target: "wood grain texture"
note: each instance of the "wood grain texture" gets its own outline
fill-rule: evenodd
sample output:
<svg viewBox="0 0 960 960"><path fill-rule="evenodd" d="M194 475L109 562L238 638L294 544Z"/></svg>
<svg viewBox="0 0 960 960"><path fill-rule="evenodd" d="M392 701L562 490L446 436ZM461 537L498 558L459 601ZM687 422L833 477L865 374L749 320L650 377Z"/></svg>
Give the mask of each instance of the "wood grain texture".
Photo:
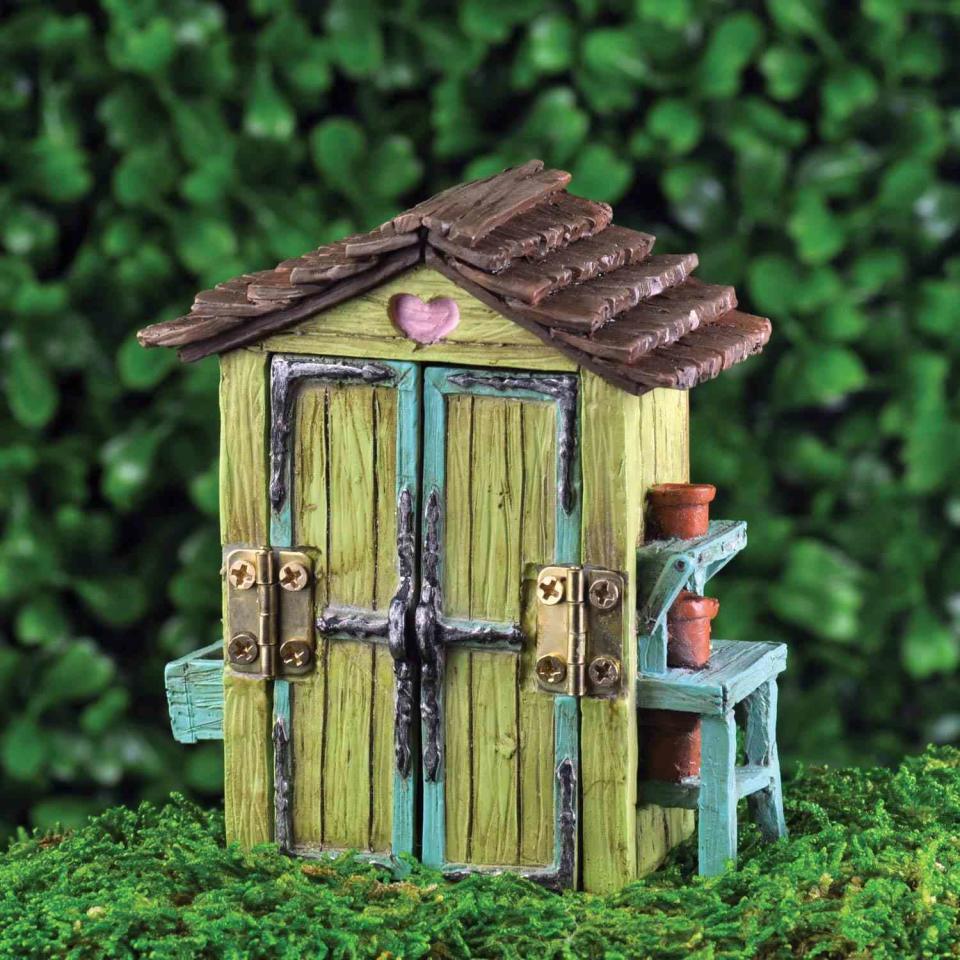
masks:
<svg viewBox="0 0 960 960"><path fill-rule="evenodd" d="M683 282L696 267L698 261L695 253L654 255L638 263L626 266L586 283L562 289L535 305L529 305L512 298L506 298L509 305L545 326L587 332L595 330L625 311L673 286Z"/></svg>
<svg viewBox="0 0 960 960"><path fill-rule="evenodd" d="M250 351L236 351L221 357L220 405L221 427L220 490L222 543L267 544L268 537L266 417L267 365L265 356ZM271 840L273 833L272 796L272 744L271 740L272 694L267 681L245 678L224 670L224 778L226 837L246 847ZM224 620L226 624L226 597L224 591Z"/></svg>
<svg viewBox="0 0 960 960"><path fill-rule="evenodd" d="M519 794L517 688L518 657L500 652L472 651L470 700L473 710L472 732L473 796L471 863L514 864L519 860L519 829L518 798Z"/></svg>
<svg viewBox="0 0 960 960"><path fill-rule="evenodd" d="M776 733L778 704L778 687L775 678L760 685L745 701L746 719L744 743L746 764L764 766L769 776L769 786L749 796L748 803L752 816L766 839L775 840L787 834L783 808L781 777Z"/></svg>
<svg viewBox="0 0 960 960"><path fill-rule="evenodd" d="M529 610L521 610L521 589L524 564L549 562L554 552L556 495L556 412L553 404L483 396L454 395L447 398L445 560L444 565L445 613L449 616L501 622L532 618ZM535 692L532 665L534 650L532 644L519 655L506 651L448 649L444 686L446 751L445 755L446 861L459 863L544 865L552 861L554 842L553 789L553 700ZM535 614L529 636L535 636Z"/></svg>
<svg viewBox="0 0 960 960"><path fill-rule="evenodd" d="M521 403L489 397L475 397L471 435L471 486L470 509L472 517L470 588L470 619L505 622L519 618L522 469ZM519 848L517 743L519 734L516 706L517 662L516 654L474 651L471 656L472 758L473 772L471 861L481 863L516 863ZM448 433L448 448L458 440Z"/></svg>
<svg viewBox="0 0 960 960"><path fill-rule="evenodd" d="M646 490L652 483L687 480L689 451L687 395L655 391L638 398L626 395L601 378L584 371L581 377L582 457L584 515L582 561L628 572L628 588L624 603L624 669L626 677L636 676L636 599L635 550L642 541ZM637 808L637 709L635 688L629 683L627 697L614 701L584 699L581 703L583 790L583 867L585 888L595 892L614 891L639 874L640 863L659 863L669 846L688 829L689 812L677 815Z"/></svg>
<svg viewBox="0 0 960 960"><path fill-rule="evenodd" d="M291 685L291 752L295 772L291 797L293 833L294 842L299 845L320 846L323 841L322 802L322 764L323 732L325 728L326 686L326 673L319 666L317 671ZM326 663L326 641L320 641L317 652L319 665Z"/></svg>
<svg viewBox="0 0 960 960"><path fill-rule="evenodd" d="M553 854L555 837L554 820L554 699L539 692L535 675L536 649L532 639L523 648L520 660L519 693L519 807L520 841L519 864L537 865L549 862ZM523 505L521 537L525 558L550 558L556 556L556 415L552 404L528 403L522 406L523 468ZM536 638L535 580L524 580L521 610L521 622L526 638Z"/></svg>
<svg viewBox="0 0 960 960"><path fill-rule="evenodd" d="M266 682L248 678L231 671L224 671L224 701L225 821L227 842L237 842L245 848L271 840L273 836L273 798L271 734L272 718L272 701L271 690Z"/></svg>
<svg viewBox="0 0 960 960"><path fill-rule="evenodd" d="M583 879L585 889L599 894L619 889L636 877L636 834L637 720L632 684L627 684L625 697L613 700L583 699L581 703L581 732ZM582 562L632 572L633 557L639 537L641 448L639 442L640 402L586 371L581 375L581 446L583 493ZM635 576L627 576L627 594L624 598L623 675L633 677L636 669L635 632Z"/></svg>
<svg viewBox="0 0 960 960"><path fill-rule="evenodd" d="M180 743L194 743L200 740L223 739L223 717L224 699L223 680L224 666L222 641L218 641L166 664L164 671L164 679L173 736Z"/></svg>
<svg viewBox="0 0 960 960"><path fill-rule="evenodd" d="M329 640L326 665L327 685L327 714L324 728L323 804L323 840L325 847L369 850L371 761L370 726L373 706L372 687L375 677L372 667L373 646L362 641Z"/></svg>
<svg viewBox="0 0 960 960"><path fill-rule="evenodd" d="M219 471L221 542L225 544L243 543L262 545L268 543L268 518L266 446L267 422L267 358L257 351L237 350L222 356L220 363L220 462Z"/></svg>
<svg viewBox="0 0 960 960"><path fill-rule="evenodd" d="M604 230L612 220L612 211L609 205L592 201L563 192L552 196L527 212L496 228L472 247L454 242L433 230L428 237L429 244L461 261L487 271L499 271L507 268L513 260L520 258L539 259L552 251Z"/></svg>
<svg viewBox="0 0 960 960"><path fill-rule="evenodd" d="M328 604L368 609L373 605L377 549L374 457L376 448L373 391L365 386L338 386L329 389L329 484L330 550L328 570Z"/></svg>
<svg viewBox="0 0 960 960"><path fill-rule="evenodd" d="M724 872L729 861L735 861L737 853L737 790L735 770L736 752L736 727L732 710L722 716L704 716L701 721L702 751L701 784L699 802L699 872L705 876L714 876Z"/></svg>
<svg viewBox="0 0 960 960"><path fill-rule="evenodd" d="M397 391L368 385L305 385L296 408L294 432L293 538L317 549L317 613L329 605L384 611L396 586L396 521ZM390 850L393 810L393 743L394 687L392 661L387 650L373 643L319 637L317 673L295 684L293 701L294 829L296 843L336 849L347 848L385 852Z"/></svg>
<svg viewBox="0 0 960 960"><path fill-rule="evenodd" d="M393 739L394 717L394 682L393 659L385 645L371 644L373 664L373 674L371 678L371 692L372 704L368 734L370 741L370 818L368 846L372 851L390 851L392 844L394 771L394 746Z"/></svg>
<svg viewBox="0 0 960 960"><path fill-rule="evenodd" d="M555 251L537 261L521 260L496 273L485 272L455 259L450 261L468 277L501 296L517 298L529 304L537 304L545 297L575 283L583 283L603 274L611 273L625 265L642 260L650 251L655 240L652 235L616 226L610 226L600 234Z"/></svg>
<svg viewBox="0 0 960 960"><path fill-rule="evenodd" d="M376 540L374 393L371 388L359 386L336 386L328 389L330 429L328 439L329 564L327 570L328 604L368 609L373 605L377 549ZM371 759L370 727L373 712L374 652L368 643L339 640L329 640L326 658L327 714L324 730L323 807L325 845L340 848L369 848Z"/></svg>
<svg viewBox="0 0 960 960"><path fill-rule="evenodd" d="M557 330L557 337L587 353L628 364L634 363L642 356L662 346L675 342L702 324L711 322L736 307L737 301L733 287L707 284L690 277L685 282L666 290L651 300L643 301L588 336Z"/></svg>
<svg viewBox="0 0 960 960"><path fill-rule="evenodd" d="M328 393L324 385L306 384L301 388L295 412L292 442L292 542L308 545L316 551L315 605L318 612L326 607L328 598L328 537L329 523L327 502L328 420ZM323 842L323 802L322 797L324 732L326 724L328 640L321 635L317 637L317 670L294 684L292 689L291 748L294 770L292 800L294 843L321 846Z"/></svg>
<svg viewBox="0 0 960 960"><path fill-rule="evenodd" d="M570 180L570 174L563 171L545 169L542 161L533 160L486 178L456 185L424 201L390 221L397 232L406 232L424 226L471 247L498 226L535 206L545 197L562 190Z"/></svg>
<svg viewBox="0 0 960 960"><path fill-rule="evenodd" d="M338 356L513 367L536 369L573 370L576 366L555 348L473 297L434 269L426 266L418 266L344 304L329 309L263 341L258 347L270 351L288 351ZM438 297L449 297L457 302L461 317L459 326L439 343L424 346L403 336L387 317L390 297L400 293L412 294L426 301Z"/></svg>
<svg viewBox="0 0 960 960"><path fill-rule="evenodd" d="M675 342L643 355L630 364L616 364L615 368L619 375L647 387L663 387L688 390L760 352L770 338L772 327L768 319L733 310L711 322L703 324Z"/></svg>

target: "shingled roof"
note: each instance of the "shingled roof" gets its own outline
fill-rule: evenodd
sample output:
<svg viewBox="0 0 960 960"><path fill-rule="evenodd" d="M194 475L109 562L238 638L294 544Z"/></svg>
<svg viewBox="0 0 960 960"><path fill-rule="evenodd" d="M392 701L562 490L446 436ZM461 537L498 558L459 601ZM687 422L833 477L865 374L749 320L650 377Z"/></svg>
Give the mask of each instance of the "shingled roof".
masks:
<svg viewBox="0 0 960 960"><path fill-rule="evenodd" d="M657 387L689 389L760 351L771 335L770 320L739 311L733 287L703 283L692 276L698 262L696 254L653 255L654 236L613 224L611 207L566 193L570 175L534 160L494 176L457 185L401 213L373 231L330 244L268 270L246 274L199 293L188 315L147 327L137 335L144 346L178 347L182 360L191 361L257 341L372 288L423 261L493 309L532 332L578 363L635 394Z"/></svg>

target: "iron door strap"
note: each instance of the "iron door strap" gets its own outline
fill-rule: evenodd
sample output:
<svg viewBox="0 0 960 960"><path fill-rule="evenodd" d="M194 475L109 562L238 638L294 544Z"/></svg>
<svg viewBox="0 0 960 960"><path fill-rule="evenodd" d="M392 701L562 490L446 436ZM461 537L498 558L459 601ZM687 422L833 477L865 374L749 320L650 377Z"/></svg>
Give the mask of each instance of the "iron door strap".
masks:
<svg viewBox="0 0 960 960"><path fill-rule="evenodd" d="M415 611L415 625L420 661L421 691L421 714L424 731L424 753L423 758L425 777L428 781L438 781L442 759L442 701L440 693L445 663L445 650L448 645L461 645L484 649L506 650L519 654L525 637L519 624L461 620L444 616L442 587L440 578L442 525L442 511L439 491L435 486L427 497L421 563L422 573L420 599Z"/></svg>
<svg viewBox="0 0 960 960"><path fill-rule="evenodd" d="M405 487L399 495L397 525L397 551L399 583L388 610L388 647L393 658L396 690L394 734L395 760L397 771L405 779L411 771L413 745L415 680L414 668L407 645L406 628L408 613L414 600L414 566L415 562L414 503L411 491Z"/></svg>
<svg viewBox="0 0 960 960"><path fill-rule="evenodd" d="M421 669L421 713L425 736L423 752L424 777L429 781L437 781L441 764L440 730L441 724L440 688L443 668L443 647L438 635L438 621L441 604L440 571L440 528L441 514L438 489L433 488L426 502L424 540L422 548L422 578L420 598L415 614L415 626Z"/></svg>
<svg viewBox="0 0 960 960"><path fill-rule="evenodd" d="M412 761L415 669L407 642L407 621L414 597L415 551L415 513L413 492L405 486L398 495L396 548L397 556L398 586L389 603L386 616L362 610L328 607L316 619L317 632L331 640L342 639L357 640L385 644L393 659L395 686L394 752L397 771L403 779L409 775Z"/></svg>

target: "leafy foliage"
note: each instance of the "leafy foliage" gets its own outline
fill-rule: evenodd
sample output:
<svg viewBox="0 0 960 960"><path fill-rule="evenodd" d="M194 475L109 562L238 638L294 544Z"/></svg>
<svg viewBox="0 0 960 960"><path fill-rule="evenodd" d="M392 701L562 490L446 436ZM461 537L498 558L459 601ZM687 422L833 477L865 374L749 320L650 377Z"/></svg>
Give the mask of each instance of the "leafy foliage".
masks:
<svg viewBox="0 0 960 960"><path fill-rule="evenodd" d="M641 957L692 960L810 956L841 958L955 957L960 930L960 752L944 747L903 763L898 771L813 769L802 773L788 790L787 809L791 838L763 847L754 828L746 828L740 870L707 881L695 875L693 840L680 849L670 867L609 897L552 894L517 877L474 876L454 885L415 863L404 880L344 857L334 861L297 861L266 845L248 854L222 844L222 818L176 798L165 807L113 808L75 833L50 832L21 838L0 861L0 954L19 958L116 956L166 958L262 957Z"/></svg>
<svg viewBox="0 0 960 960"><path fill-rule="evenodd" d="M953 0L868 0L857 6L808 0L576 0L575 4L342 0L312 5L283 0L105 0L100 4L13 2L0 24L0 300L3 306L0 376L9 414L0 423L0 616L0 786L3 823L74 820L123 798L218 794L220 755L216 744L184 752L169 741L161 693L162 662L208 642L217 634L216 363L181 368L169 351L140 351L133 330L184 311L194 291L370 225L435 189L536 155L574 172L574 190L616 203L619 221L656 232L662 250L697 249L704 278L738 283L745 307L775 318L775 340L763 357L695 392L695 474L721 486L718 514L750 520L752 548L719 579L721 634L790 641L792 661L782 702L782 755L839 760L897 756L926 740L958 737L958 499L951 486L960 454L956 373L960 190L951 179L960 135L956 72L957 8Z"/></svg>

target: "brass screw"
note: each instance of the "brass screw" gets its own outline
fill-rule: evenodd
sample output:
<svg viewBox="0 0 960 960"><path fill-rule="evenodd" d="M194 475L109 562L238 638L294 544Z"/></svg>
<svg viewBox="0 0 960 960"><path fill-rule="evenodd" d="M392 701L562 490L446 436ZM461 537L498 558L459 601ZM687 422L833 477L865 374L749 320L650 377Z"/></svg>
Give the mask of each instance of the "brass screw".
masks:
<svg viewBox="0 0 960 960"><path fill-rule="evenodd" d="M620 676L620 667L618 661L613 658L605 656L600 656L593 659L588 666L588 677L595 686L602 688L610 688L618 683Z"/></svg>
<svg viewBox="0 0 960 960"><path fill-rule="evenodd" d="M620 596L620 589L613 580L604 577L594 580L589 589L589 601L595 607L601 610L608 610L615 606Z"/></svg>
<svg viewBox="0 0 960 960"><path fill-rule="evenodd" d="M239 590L245 590L249 589L254 585L255 579L255 568L253 563L248 560L243 558L239 558L231 563L228 575L231 583L233 587Z"/></svg>
<svg viewBox="0 0 960 960"><path fill-rule="evenodd" d="M307 584L309 577L308 571L301 563L294 561L286 562L280 569L279 574L279 584L285 590L293 592L302 590Z"/></svg>
<svg viewBox="0 0 960 960"><path fill-rule="evenodd" d="M312 657L312 651L309 644L305 640L298 638L293 638L284 642L280 648L280 659L286 667L300 668L305 667L310 661Z"/></svg>
<svg viewBox="0 0 960 960"><path fill-rule="evenodd" d="M559 603L563 596L564 588L564 580L553 575L549 574L544 576L538 581L537 588L539 598L542 603L546 605L553 605Z"/></svg>
<svg viewBox="0 0 960 960"><path fill-rule="evenodd" d="M251 633L244 632L237 634L230 639L228 646L228 657L233 664L247 665L253 662L258 656L258 645L255 637Z"/></svg>
<svg viewBox="0 0 960 960"><path fill-rule="evenodd" d="M567 665L564 659L559 655L548 654L539 659L536 666L536 672L539 679L543 682L549 684L557 684L561 683L565 680L567 673Z"/></svg>

